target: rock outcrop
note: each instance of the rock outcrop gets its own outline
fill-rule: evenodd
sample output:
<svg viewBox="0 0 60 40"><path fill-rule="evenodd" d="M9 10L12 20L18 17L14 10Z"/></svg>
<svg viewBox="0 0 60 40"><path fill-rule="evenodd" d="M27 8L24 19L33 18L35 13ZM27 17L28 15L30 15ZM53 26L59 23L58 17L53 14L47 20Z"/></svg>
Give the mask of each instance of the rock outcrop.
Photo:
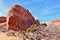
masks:
<svg viewBox="0 0 60 40"><path fill-rule="evenodd" d="M35 20L37 25L40 25L40 21L37 19Z"/></svg>
<svg viewBox="0 0 60 40"><path fill-rule="evenodd" d="M2 23L6 22L6 17L0 17L0 23Z"/></svg>
<svg viewBox="0 0 60 40"><path fill-rule="evenodd" d="M49 25L48 24L46 28L49 32L56 33L55 35L59 37L60 37L60 20L53 20L52 22L48 23Z"/></svg>
<svg viewBox="0 0 60 40"><path fill-rule="evenodd" d="M53 22L48 22L46 23L48 27L49 26L52 24L56 25L60 25L60 20L56 19L55 19L53 20L51 21Z"/></svg>
<svg viewBox="0 0 60 40"><path fill-rule="evenodd" d="M23 8L22 6L16 4L14 5L9 9L7 17L7 22L8 30L12 29L13 30L25 30L31 26L31 25L35 23L35 19L34 18L29 11Z"/></svg>

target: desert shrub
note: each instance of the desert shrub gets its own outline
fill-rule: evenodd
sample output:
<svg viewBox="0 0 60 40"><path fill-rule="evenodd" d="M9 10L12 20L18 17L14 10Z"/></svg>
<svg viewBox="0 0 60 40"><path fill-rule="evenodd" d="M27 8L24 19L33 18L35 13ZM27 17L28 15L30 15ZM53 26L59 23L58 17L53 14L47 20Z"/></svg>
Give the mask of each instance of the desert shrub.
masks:
<svg viewBox="0 0 60 40"><path fill-rule="evenodd" d="M35 25L31 25L31 27L27 29L28 34L29 32L33 32L37 30L40 26L41 25L33 24Z"/></svg>

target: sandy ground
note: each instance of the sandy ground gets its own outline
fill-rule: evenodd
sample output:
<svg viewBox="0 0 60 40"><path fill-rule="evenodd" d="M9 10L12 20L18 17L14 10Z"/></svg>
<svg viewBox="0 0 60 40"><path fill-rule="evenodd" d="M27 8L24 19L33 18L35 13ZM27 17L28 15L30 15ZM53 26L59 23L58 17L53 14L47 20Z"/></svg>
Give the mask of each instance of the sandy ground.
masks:
<svg viewBox="0 0 60 40"><path fill-rule="evenodd" d="M22 40L22 38L11 36L9 37L5 34L7 33L0 32L0 40Z"/></svg>
<svg viewBox="0 0 60 40"><path fill-rule="evenodd" d="M1 23L0 26L0 40L23 40L23 38L22 37L14 36L8 36L9 35L14 32L14 33L18 33L19 32L9 31L7 36L6 27L7 29L6 24L7 23ZM19 36L20 36L20 35L19 34Z"/></svg>

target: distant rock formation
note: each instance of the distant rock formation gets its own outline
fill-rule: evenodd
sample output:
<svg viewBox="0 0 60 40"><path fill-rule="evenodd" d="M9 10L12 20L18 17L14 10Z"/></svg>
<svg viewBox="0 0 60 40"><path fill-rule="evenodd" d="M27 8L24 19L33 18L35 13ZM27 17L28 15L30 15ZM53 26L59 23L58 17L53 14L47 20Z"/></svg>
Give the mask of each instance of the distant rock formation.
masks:
<svg viewBox="0 0 60 40"><path fill-rule="evenodd" d="M51 32L59 33L59 34L57 34L59 37L60 35L59 36L60 33L60 20L53 20L52 22L48 23L46 29L50 31Z"/></svg>
<svg viewBox="0 0 60 40"><path fill-rule="evenodd" d="M22 6L16 4L12 6L9 10L7 16L7 22L8 30L12 29L13 30L25 30L31 26L32 24L36 23L34 18L29 11L23 8Z"/></svg>
<svg viewBox="0 0 60 40"><path fill-rule="evenodd" d="M55 25L60 25L60 20L56 19L52 20L52 22L48 22L46 23L47 25L48 26L52 24Z"/></svg>
<svg viewBox="0 0 60 40"><path fill-rule="evenodd" d="M55 19L51 22L55 25L60 25L60 20L56 19Z"/></svg>
<svg viewBox="0 0 60 40"><path fill-rule="evenodd" d="M0 17L0 23L2 23L6 22L6 17Z"/></svg>

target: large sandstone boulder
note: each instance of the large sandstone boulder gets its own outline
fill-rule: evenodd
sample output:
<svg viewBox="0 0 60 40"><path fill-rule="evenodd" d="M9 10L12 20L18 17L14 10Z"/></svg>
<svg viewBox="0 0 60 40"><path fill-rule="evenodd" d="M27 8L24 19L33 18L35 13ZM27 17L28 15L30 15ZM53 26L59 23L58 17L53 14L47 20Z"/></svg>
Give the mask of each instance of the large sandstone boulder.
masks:
<svg viewBox="0 0 60 40"><path fill-rule="evenodd" d="M0 23L6 22L6 17L0 17Z"/></svg>
<svg viewBox="0 0 60 40"><path fill-rule="evenodd" d="M31 25L35 23L35 19L34 18L29 11L23 8L22 6L16 4L14 5L9 9L7 17L7 22L8 30L12 29L13 30L25 30L31 26Z"/></svg>

